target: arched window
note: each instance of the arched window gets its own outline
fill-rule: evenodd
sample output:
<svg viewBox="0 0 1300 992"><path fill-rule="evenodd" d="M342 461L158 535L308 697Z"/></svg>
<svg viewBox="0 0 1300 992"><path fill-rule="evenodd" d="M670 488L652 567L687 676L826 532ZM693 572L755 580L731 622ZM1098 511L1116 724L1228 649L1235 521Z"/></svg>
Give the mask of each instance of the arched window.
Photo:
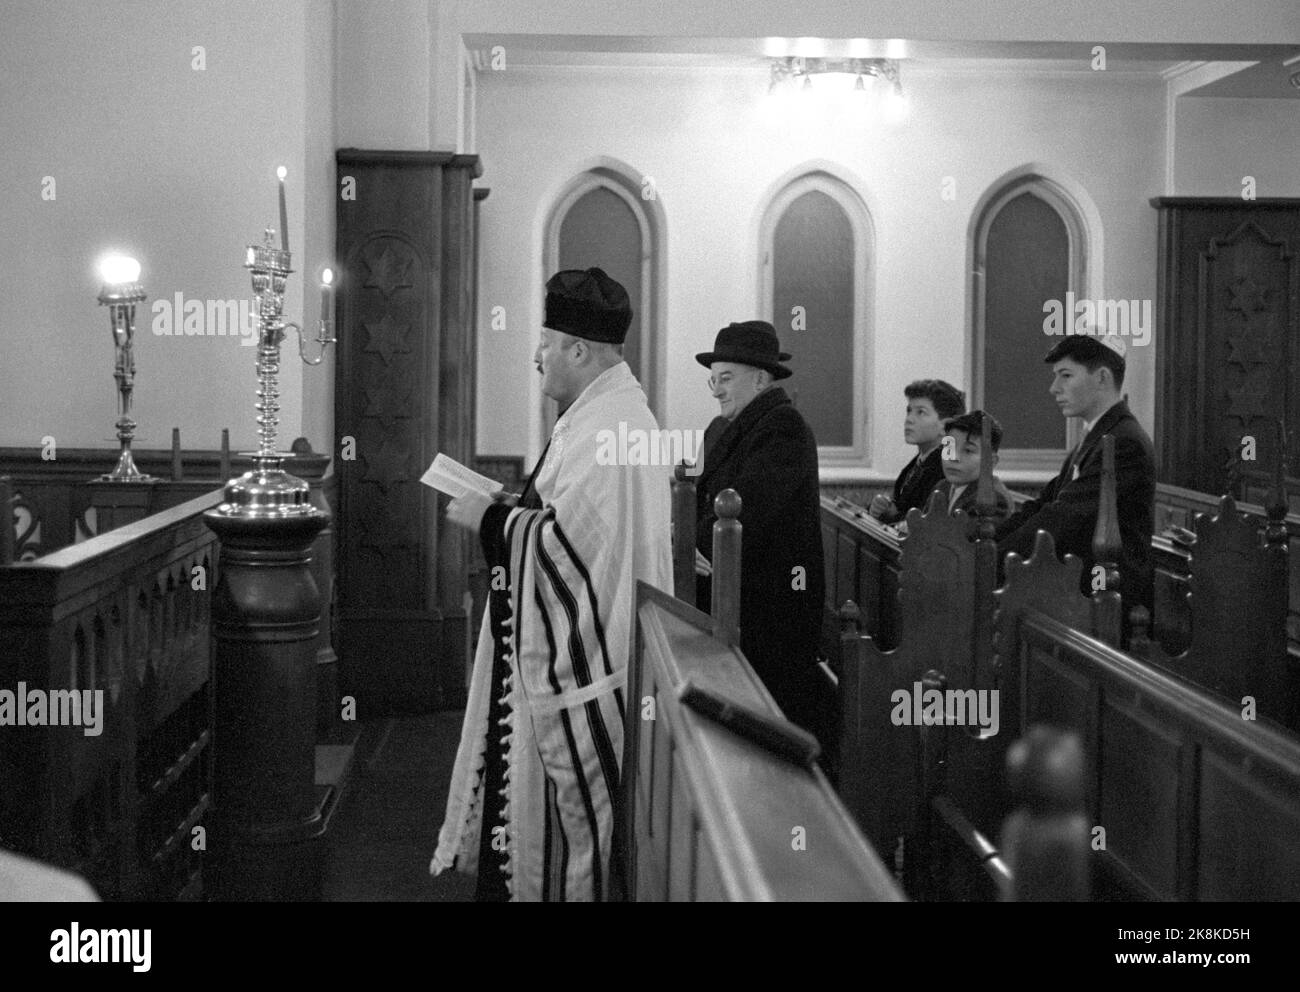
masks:
<svg viewBox="0 0 1300 992"><path fill-rule="evenodd" d="M1088 298L1088 229L1074 198L1059 184L1035 173L1024 174L987 193L973 228L972 402L994 414L1005 429L1000 469L1058 469L1065 452L1080 439L1080 426L1073 417L1068 424L1049 394L1050 372L1041 359L1057 339L1044 333L1045 302L1056 300L1065 308L1071 298Z"/></svg>
<svg viewBox="0 0 1300 992"><path fill-rule="evenodd" d="M870 216L860 196L846 182L821 169L805 172L778 188L763 213L760 228L760 309L775 326L783 348L792 354L793 375L781 383L815 433L822 465L861 465L866 457L866 348L873 259L873 237Z"/></svg>
<svg viewBox="0 0 1300 992"><path fill-rule="evenodd" d="M663 279L661 270L662 214L656 201L642 200L640 179L629 170L599 165L580 174L563 190L549 216L545 236L544 279L560 270L599 267L627 289L633 311L633 319L624 344L624 358L645 391L652 412L663 423L663 348L661 291ZM544 446L558 415L553 401L543 396L542 441Z"/></svg>

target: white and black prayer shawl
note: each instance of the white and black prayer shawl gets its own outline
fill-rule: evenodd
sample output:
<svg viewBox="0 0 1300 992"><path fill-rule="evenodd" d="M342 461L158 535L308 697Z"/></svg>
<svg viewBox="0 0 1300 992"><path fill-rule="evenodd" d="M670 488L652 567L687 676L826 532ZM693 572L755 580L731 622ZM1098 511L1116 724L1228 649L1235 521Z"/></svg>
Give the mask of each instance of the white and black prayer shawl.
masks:
<svg viewBox="0 0 1300 992"><path fill-rule="evenodd" d="M608 896L610 849L622 758L626 668L632 644L636 581L643 580L662 589L671 589L669 465L610 464L608 438L658 431L642 390L624 362L596 378L559 419L535 479L540 509L494 505L485 515L480 533L490 574L490 603L484 615L446 813L430 870L436 874L449 867L476 873L482 843L497 851L509 895L514 900L602 900ZM499 774L486 775L488 734L496 734L504 766ZM492 803L484 820L484 794L489 778L502 780L500 804ZM505 682L494 689L494 661ZM500 725L490 725L490 710L500 714Z"/></svg>

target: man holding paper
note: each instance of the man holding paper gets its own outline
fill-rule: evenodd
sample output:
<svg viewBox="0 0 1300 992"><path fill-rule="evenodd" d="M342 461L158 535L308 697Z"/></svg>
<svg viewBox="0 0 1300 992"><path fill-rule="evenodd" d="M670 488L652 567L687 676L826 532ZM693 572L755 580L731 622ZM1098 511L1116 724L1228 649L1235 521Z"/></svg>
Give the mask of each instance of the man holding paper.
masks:
<svg viewBox="0 0 1300 992"><path fill-rule="evenodd" d="M628 297L619 283L596 269L562 271L548 281L541 343L535 355L544 394L556 400L561 412L541 461L518 503L472 489L448 504L448 520L479 533L490 576L490 589L445 817L430 870L436 874L451 866L478 875L477 899L600 901L609 897L611 847L623 749L626 668L632 644L636 581L671 589L670 466L631 464L627 457L597 459L599 433L658 429L643 391L620 353L632 317Z"/></svg>

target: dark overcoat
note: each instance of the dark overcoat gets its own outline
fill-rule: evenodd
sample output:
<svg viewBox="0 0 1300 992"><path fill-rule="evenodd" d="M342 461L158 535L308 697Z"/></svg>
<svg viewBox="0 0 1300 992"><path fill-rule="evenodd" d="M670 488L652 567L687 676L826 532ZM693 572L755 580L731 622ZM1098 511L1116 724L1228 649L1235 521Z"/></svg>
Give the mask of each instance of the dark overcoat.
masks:
<svg viewBox="0 0 1300 992"><path fill-rule="evenodd" d="M829 750L834 703L826 692L824 676L816 668L825 583L820 523L820 495L817 447L813 433L782 387L770 387L749 403L731 422L719 417L709 426L704 440L703 471L697 479L697 548L711 561L715 498L723 489L735 489L742 499L741 649L787 717L814 733ZM710 581L700 578L696 603L707 612L710 604Z"/></svg>

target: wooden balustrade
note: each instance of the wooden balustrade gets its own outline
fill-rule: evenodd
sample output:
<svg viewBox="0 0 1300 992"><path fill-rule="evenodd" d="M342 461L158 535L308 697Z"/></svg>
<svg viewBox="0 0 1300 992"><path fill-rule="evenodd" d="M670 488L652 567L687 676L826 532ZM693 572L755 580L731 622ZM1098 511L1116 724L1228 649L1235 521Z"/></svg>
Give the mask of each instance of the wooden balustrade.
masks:
<svg viewBox="0 0 1300 992"><path fill-rule="evenodd" d="M630 665L625 742L623 835L630 898L642 901L898 900L898 887L819 769L794 764L683 704L678 696L688 681L784 725L771 698L735 646L713 636L714 620L690 606L642 583L638 587L636 648Z"/></svg>
<svg viewBox="0 0 1300 992"><path fill-rule="evenodd" d="M101 733L87 736L83 726L6 726L0 734L0 845L80 873L107 899L198 898L202 892L202 851L194 849L211 802L212 725L210 595L217 582L217 542L200 515L221 501L219 489L148 518L37 559L0 567L0 691L103 692Z"/></svg>

